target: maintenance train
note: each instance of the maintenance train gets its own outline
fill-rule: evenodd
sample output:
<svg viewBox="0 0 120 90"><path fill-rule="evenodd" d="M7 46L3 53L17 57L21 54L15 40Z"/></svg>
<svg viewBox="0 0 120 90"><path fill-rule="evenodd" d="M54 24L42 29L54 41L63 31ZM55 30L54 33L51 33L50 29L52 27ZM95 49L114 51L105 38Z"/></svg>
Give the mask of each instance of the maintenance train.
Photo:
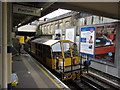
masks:
<svg viewBox="0 0 120 90"><path fill-rule="evenodd" d="M32 40L32 39L27 42L25 46L25 50L29 52L30 54L36 58L37 58L37 61L41 63L58 73L60 77L58 77L62 80L66 80L70 79L74 80L75 79L79 79L80 77L81 76L88 73L88 68L90 64L90 61L86 60L86 62L85 60L83 65L81 61L80 63L80 57L79 57L76 43L71 42L73 41L67 40L56 40L41 38L37 38Z"/></svg>

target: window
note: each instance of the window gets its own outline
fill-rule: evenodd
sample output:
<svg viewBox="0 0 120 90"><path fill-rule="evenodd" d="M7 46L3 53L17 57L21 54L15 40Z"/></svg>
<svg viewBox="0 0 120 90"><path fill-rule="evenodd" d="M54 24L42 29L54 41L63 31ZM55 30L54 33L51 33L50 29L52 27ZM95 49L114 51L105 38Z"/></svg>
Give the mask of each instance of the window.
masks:
<svg viewBox="0 0 120 90"><path fill-rule="evenodd" d="M52 48L53 58L56 59L56 57L62 58L62 53L61 49L60 42L57 43L52 46Z"/></svg>
<svg viewBox="0 0 120 90"><path fill-rule="evenodd" d="M57 43L52 46L53 53L54 52L61 52L61 49L60 42Z"/></svg>
<svg viewBox="0 0 120 90"><path fill-rule="evenodd" d="M67 43L63 43L64 52L65 58L70 58L71 57L70 50L70 45L67 41Z"/></svg>
<svg viewBox="0 0 120 90"><path fill-rule="evenodd" d="M66 20L65 25L66 28L70 26L70 22L68 20L67 22Z"/></svg>
<svg viewBox="0 0 120 90"><path fill-rule="evenodd" d="M51 27L51 34L54 34L54 28L52 23L50 27Z"/></svg>
<svg viewBox="0 0 120 90"><path fill-rule="evenodd" d="M77 45L76 43L71 43L72 49L72 51L73 57L77 57L78 56L78 52Z"/></svg>

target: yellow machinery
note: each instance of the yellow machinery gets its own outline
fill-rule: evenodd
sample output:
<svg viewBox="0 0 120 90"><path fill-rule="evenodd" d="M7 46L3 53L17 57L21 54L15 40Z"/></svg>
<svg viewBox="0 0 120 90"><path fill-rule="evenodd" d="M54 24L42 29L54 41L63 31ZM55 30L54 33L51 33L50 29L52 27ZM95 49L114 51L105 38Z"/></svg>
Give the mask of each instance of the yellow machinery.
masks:
<svg viewBox="0 0 120 90"><path fill-rule="evenodd" d="M16 37L21 44L23 44L27 42L30 37L26 36L26 39L25 36L18 36Z"/></svg>
<svg viewBox="0 0 120 90"><path fill-rule="evenodd" d="M39 62L41 62L46 65L50 68L53 69L61 75L60 79L65 80L71 79L80 78L81 74L82 76L81 70L81 66L80 61L78 55L77 45L74 43L68 40L52 40L46 39L38 38L31 41L31 54L35 56Z"/></svg>

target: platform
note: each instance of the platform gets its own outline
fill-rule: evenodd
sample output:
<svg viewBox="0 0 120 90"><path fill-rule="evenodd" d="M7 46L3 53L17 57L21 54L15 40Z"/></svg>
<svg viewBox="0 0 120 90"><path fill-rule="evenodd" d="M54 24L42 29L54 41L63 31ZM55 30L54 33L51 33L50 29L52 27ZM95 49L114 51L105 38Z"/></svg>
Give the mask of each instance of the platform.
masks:
<svg viewBox="0 0 120 90"><path fill-rule="evenodd" d="M32 57L28 54L21 54L23 55L14 56L13 59L13 70L12 72L17 74L18 78L18 80L19 84L14 88L53 88L51 89L63 88L69 90L69 87L68 87L63 83L49 71L42 65L39 63Z"/></svg>

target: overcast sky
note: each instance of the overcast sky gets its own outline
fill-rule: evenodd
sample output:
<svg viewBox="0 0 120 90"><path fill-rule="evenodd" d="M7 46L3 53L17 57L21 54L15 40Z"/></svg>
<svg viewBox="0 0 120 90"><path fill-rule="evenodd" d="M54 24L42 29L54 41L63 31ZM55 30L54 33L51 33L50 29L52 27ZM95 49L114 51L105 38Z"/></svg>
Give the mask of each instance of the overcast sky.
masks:
<svg viewBox="0 0 120 90"><path fill-rule="evenodd" d="M57 10L56 10L49 14L39 19L42 20L45 18L53 18L60 15L70 12L72 10L59 9Z"/></svg>

